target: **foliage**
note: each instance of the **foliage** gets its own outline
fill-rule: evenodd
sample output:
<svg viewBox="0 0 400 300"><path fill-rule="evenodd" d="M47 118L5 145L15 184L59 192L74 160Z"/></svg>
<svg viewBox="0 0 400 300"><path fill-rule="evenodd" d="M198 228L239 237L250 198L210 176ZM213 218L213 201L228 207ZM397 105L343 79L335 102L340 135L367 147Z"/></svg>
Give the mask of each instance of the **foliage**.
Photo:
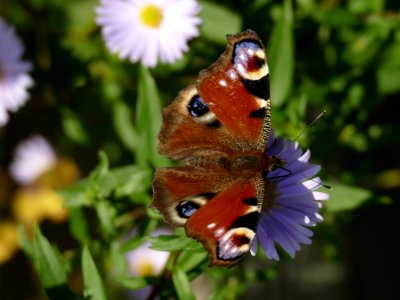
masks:
<svg viewBox="0 0 400 300"><path fill-rule="evenodd" d="M322 165L322 176L333 189L324 213L327 222L317 239L325 233L332 234L334 222L343 222L341 218L366 205L392 205L400 188L399 159L393 152L400 143L398 109L398 98L400 94L400 18L398 2L388 0L361 0L339 1L311 0L203 1L201 36L190 42L190 50L183 59L171 65L159 65L153 70L121 60L107 52L95 21L94 9L98 4L98 0L30 0L16 1L6 0L0 6L0 14L16 27L26 47L26 57L33 61L35 86L31 91L31 99L26 106L13 116L6 127L0 129L0 165L5 168L16 142L32 133L40 132L50 138L60 153L74 158L84 175L80 181L59 191L69 211L67 235L75 241L66 248L54 245L37 226L32 242L20 228L22 247L35 266L43 289L50 299L115 299L126 295L120 290L139 289L151 285L154 293L162 298L195 299L189 283L201 274L206 274L213 291L209 299L232 299L245 292L249 282L274 280L279 265L266 262L261 256L259 267L246 263L230 269L207 268L208 256L197 242L185 237L183 230L177 229L172 236L151 237L151 233L164 222L162 217L150 208L152 176L155 168L172 164L157 153L157 136L161 123L161 109L175 98L180 89L195 81L198 72L213 63L226 45L225 34L238 32L247 28L254 29L265 43L270 63L272 99L272 127L280 134L292 139L324 109L326 115L298 139L301 145L312 150L314 161ZM129 276L125 254L149 239L154 249L172 252L160 276ZM71 287L69 279L77 273L82 272L83 288Z"/></svg>

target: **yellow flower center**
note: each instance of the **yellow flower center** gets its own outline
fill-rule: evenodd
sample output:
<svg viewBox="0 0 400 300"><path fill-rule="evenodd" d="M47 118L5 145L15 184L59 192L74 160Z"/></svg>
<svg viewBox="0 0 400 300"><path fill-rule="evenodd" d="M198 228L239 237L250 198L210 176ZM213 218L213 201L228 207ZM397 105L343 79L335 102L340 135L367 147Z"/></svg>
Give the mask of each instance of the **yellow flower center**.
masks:
<svg viewBox="0 0 400 300"><path fill-rule="evenodd" d="M137 266L137 271L138 275L143 276L147 276L156 275L155 272L154 267L152 262L146 260L142 260Z"/></svg>
<svg viewBox="0 0 400 300"><path fill-rule="evenodd" d="M2 80L4 75L4 72L2 67L0 64L0 80Z"/></svg>
<svg viewBox="0 0 400 300"><path fill-rule="evenodd" d="M143 7L140 13L140 17L143 24L149 27L156 28L158 28L162 22L163 16L161 9L158 6L150 4Z"/></svg>

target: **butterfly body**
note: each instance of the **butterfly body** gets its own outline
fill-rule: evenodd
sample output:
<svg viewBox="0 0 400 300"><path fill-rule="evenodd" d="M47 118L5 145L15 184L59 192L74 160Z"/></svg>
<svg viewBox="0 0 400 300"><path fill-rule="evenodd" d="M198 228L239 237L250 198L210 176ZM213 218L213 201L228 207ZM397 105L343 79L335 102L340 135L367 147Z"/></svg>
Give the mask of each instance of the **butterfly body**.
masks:
<svg viewBox="0 0 400 300"><path fill-rule="evenodd" d="M229 267L240 261L249 251L254 238L260 213L267 205L273 189L265 176L271 171L285 163L281 159L265 154L270 128L269 72L264 47L258 36L251 29L238 34L227 36L228 46L219 59L207 69L200 72L197 84L185 88L171 104L162 111L163 122L159 137L159 152L173 159L181 161L182 166L157 169L153 185L153 207L157 208L171 224L185 227L187 235L201 241L210 254L210 265L225 266Z"/></svg>

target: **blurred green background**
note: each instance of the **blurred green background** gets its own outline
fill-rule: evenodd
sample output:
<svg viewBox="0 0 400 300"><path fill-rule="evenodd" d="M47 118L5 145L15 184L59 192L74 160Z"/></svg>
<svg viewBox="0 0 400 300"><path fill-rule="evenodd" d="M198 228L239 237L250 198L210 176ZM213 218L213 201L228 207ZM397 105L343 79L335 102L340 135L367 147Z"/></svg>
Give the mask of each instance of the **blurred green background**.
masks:
<svg viewBox="0 0 400 300"><path fill-rule="evenodd" d="M151 109L168 105L182 88L195 81L199 72L215 61L226 45L225 35L250 28L257 32L267 48L271 72L272 112L272 127L282 136L293 139L324 109L327 114L298 139L302 147L311 149L313 161L322 166L321 177L332 187L331 198L322 211L326 221L314 229L313 245L305 247L293 260L284 256L278 264L269 262L264 258L247 258L242 265L229 270L207 270L205 257L185 273L190 280L204 272L215 291L221 288L221 299L246 299L262 295L269 299L399 299L398 279L399 261L398 233L400 216L400 159L398 155L400 143L400 2L396 0L310 0L202 1L200 36L189 43L190 50L183 59L171 65L161 65L149 70L139 65L120 60L106 49L95 19L94 8L100 4L98 0L1 0L0 15L15 27L25 46L25 58L33 63L32 76L36 84L30 91L30 99L23 108L11 116L9 123L0 130L0 219L13 220L12 202L19 187L10 177L7 170L17 143L35 133L40 133L50 141L60 155L72 160L79 170L82 181L63 191L62 195L70 212L70 218L60 223L45 219L41 225L42 232L58 249L62 261L67 265L68 283L74 291L80 291L80 262L77 254L83 245L89 245L110 298L118 300L119 289L139 286L139 282L124 278L110 284L110 265L121 265L122 253L137 246L163 220L150 210L152 174L156 166L168 164L166 160L148 153L155 151L155 125L160 123L160 115L151 115ZM0 264L0 299L45 299L37 273L30 262L29 253L34 247L28 237L24 244L25 254L19 250L9 259ZM136 237L121 246L121 237L133 228L139 228Z"/></svg>

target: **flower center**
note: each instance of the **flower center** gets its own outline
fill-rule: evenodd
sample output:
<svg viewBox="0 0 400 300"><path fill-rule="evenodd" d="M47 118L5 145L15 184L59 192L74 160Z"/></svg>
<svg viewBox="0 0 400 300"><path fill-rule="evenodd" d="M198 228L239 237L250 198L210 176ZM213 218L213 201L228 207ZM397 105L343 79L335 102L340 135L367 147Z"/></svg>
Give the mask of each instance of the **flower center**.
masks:
<svg viewBox="0 0 400 300"><path fill-rule="evenodd" d="M153 265L153 263L147 260L144 260L140 262L137 267L137 273L142 276L147 276L156 275L155 272Z"/></svg>
<svg viewBox="0 0 400 300"><path fill-rule="evenodd" d="M149 27L155 28L159 27L163 19L163 15L161 10L158 6L150 4L143 7L140 13L140 17L143 24Z"/></svg>
<svg viewBox="0 0 400 300"><path fill-rule="evenodd" d="M4 76L4 72L2 67L0 63L0 80L2 80Z"/></svg>

